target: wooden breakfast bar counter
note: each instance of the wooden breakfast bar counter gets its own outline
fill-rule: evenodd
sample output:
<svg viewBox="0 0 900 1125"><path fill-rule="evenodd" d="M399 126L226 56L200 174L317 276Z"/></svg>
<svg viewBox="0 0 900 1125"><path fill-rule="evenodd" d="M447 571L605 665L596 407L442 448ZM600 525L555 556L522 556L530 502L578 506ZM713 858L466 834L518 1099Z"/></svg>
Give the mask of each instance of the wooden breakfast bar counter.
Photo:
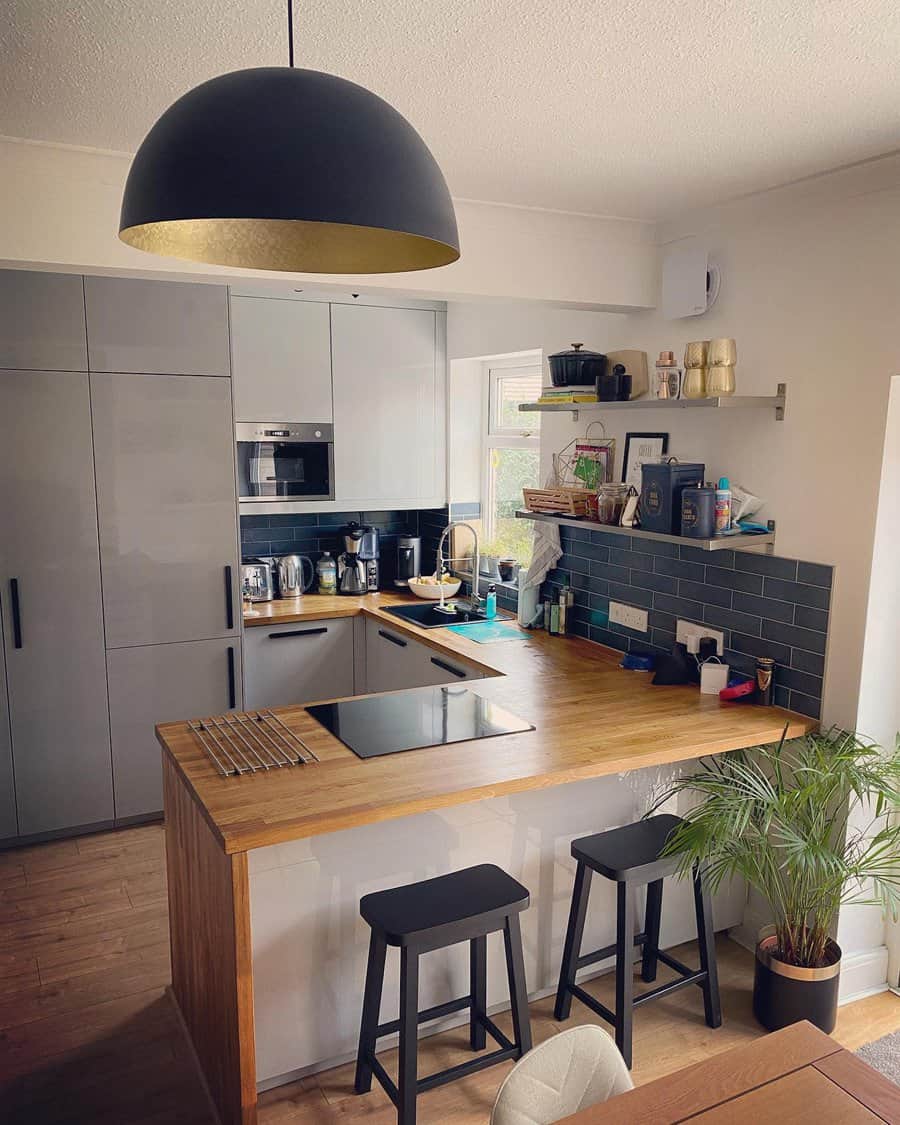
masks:
<svg viewBox="0 0 900 1125"><path fill-rule="evenodd" d="M445 629L425 631L384 612L409 597L385 594L356 598L309 595L294 602L268 603L244 628L346 617L373 619L470 667L483 677L466 686L535 726L532 731L361 760L299 706L279 709L276 714L320 759L306 766L222 777L185 721L157 727L163 755L173 992L224 1125L256 1121L257 1081L270 1085L346 1057L359 1010L366 944L352 905L362 893L477 862L499 862L532 889L534 932L525 936L530 991L544 989L557 970L569 879L568 840L631 819L663 770L712 754L778 740L786 724L792 737L814 728L812 720L774 708L723 704L691 687L653 687L648 676L619 669L620 654L581 640L528 633L527 640L480 644ZM456 970L448 963L432 982L437 996ZM716 926L735 924L733 901ZM678 941L678 905L668 932Z"/></svg>

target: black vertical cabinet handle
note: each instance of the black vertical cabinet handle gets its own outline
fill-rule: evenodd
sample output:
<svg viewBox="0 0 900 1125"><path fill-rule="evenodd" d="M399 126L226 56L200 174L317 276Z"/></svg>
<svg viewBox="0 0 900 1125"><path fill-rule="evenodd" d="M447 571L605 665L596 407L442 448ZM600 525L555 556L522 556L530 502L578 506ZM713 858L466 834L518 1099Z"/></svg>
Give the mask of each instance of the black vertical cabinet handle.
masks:
<svg viewBox="0 0 900 1125"><path fill-rule="evenodd" d="M236 706L236 691L234 647L229 646L227 650L228 664L229 709L234 710Z"/></svg>
<svg viewBox="0 0 900 1125"><path fill-rule="evenodd" d="M18 583L18 578L12 578L9 583L10 589L14 645L15 649L19 649L23 648L22 639L21 622Z"/></svg>
<svg viewBox="0 0 900 1125"><path fill-rule="evenodd" d="M234 627L233 593L232 582L232 566L227 564L224 568L225 598L226 604L226 625L229 630Z"/></svg>

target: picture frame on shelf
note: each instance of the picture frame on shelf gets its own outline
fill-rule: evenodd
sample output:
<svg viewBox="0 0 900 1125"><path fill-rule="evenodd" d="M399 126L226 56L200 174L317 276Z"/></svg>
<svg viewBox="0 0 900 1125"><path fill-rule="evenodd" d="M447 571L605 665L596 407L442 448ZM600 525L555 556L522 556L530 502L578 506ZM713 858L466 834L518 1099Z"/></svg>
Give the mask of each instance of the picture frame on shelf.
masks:
<svg viewBox="0 0 900 1125"><path fill-rule="evenodd" d="M667 453L669 433L628 432L625 436L622 475L622 482L633 485L639 492L642 484L642 464L656 461Z"/></svg>

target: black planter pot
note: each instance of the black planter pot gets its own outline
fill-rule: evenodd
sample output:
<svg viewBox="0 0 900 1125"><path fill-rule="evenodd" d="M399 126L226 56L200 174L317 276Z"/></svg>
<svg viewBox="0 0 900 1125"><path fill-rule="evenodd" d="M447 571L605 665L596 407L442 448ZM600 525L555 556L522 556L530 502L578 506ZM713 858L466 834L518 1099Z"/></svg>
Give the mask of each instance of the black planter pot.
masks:
<svg viewBox="0 0 900 1125"><path fill-rule="evenodd" d="M753 999L753 1009L756 1019L770 1032L806 1019L827 1033L832 1032L836 1022L841 954L840 946L830 941L828 951L833 963L820 968L805 968L787 964L775 958L772 953L776 947L776 939L770 927L761 932L756 951Z"/></svg>

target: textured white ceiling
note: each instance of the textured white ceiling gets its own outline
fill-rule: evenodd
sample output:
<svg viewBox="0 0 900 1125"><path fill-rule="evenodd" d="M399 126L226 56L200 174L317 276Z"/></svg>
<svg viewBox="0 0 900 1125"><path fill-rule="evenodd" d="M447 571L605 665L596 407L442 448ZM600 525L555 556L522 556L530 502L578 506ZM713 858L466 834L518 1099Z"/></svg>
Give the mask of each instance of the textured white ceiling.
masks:
<svg viewBox="0 0 900 1125"><path fill-rule="evenodd" d="M362 83L390 101L418 127L443 168L454 196L616 216L654 219L900 148L900 7L895 0L383 0L295 0L297 64L327 70ZM274 0L7 0L0 36L0 134L133 152L157 116L181 93L213 75L241 67L286 63L284 2Z"/></svg>

